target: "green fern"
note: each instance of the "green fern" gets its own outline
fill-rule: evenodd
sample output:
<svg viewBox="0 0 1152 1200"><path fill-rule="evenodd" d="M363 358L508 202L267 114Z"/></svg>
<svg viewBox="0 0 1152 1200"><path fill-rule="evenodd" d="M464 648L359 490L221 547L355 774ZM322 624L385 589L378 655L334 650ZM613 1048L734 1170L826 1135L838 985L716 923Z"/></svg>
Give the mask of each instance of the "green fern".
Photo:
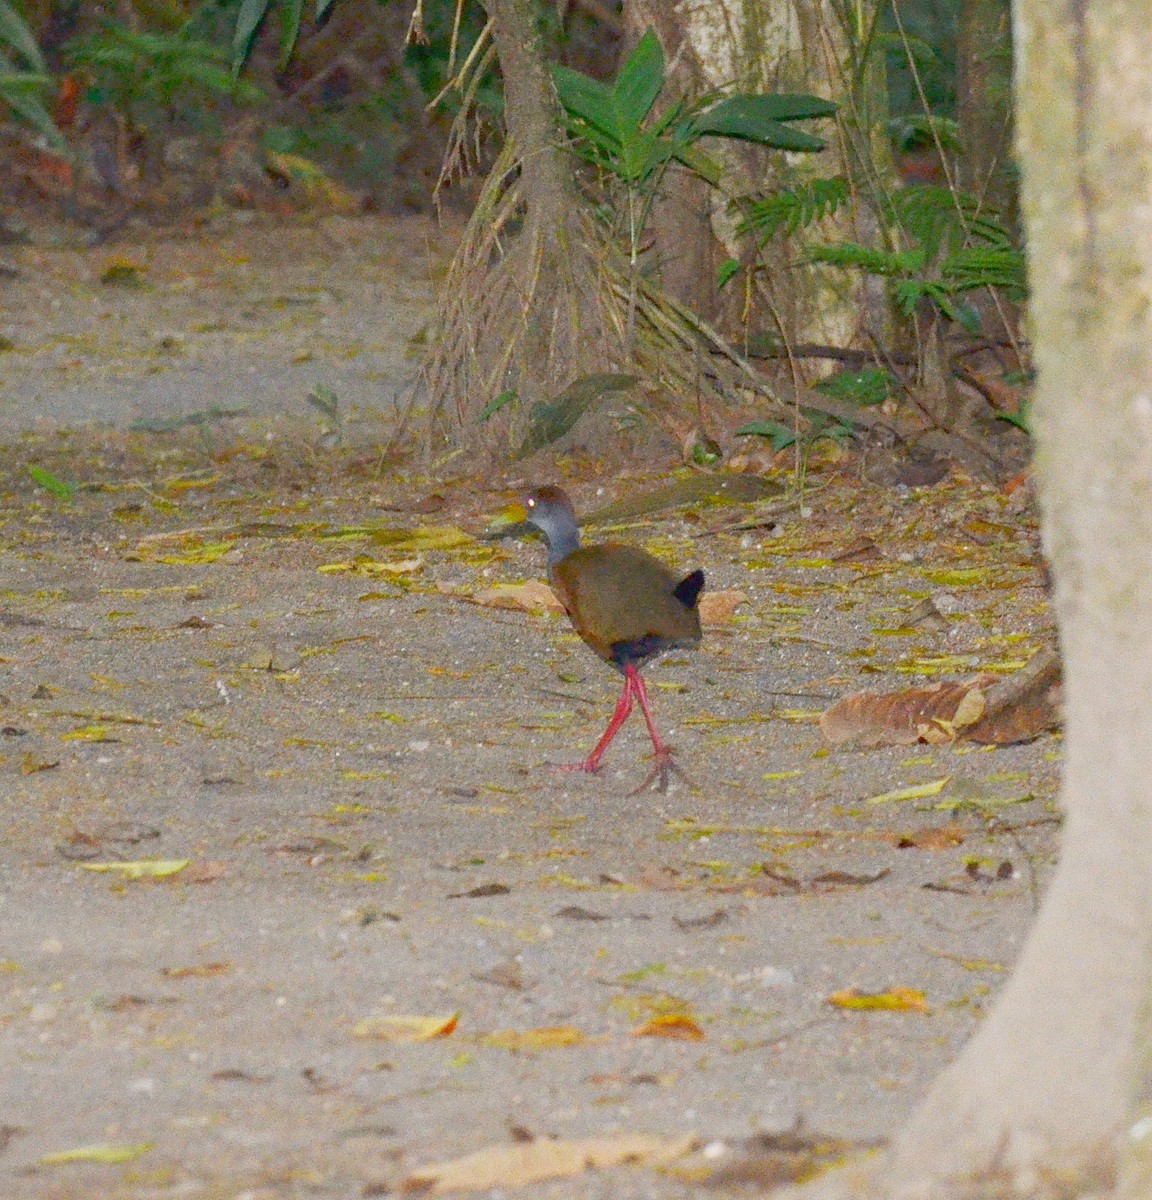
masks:
<svg viewBox="0 0 1152 1200"><path fill-rule="evenodd" d="M881 404L899 390L899 382L887 369L876 367L839 371L815 384L815 389L832 399L865 407Z"/></svg>
<svg viewBox="0 0 1152 1200"><path fill-rule="evenodd" d="M959 251L945 259L941 264L940 273L942 283L954 293L988 287L1001 289L1014 301L1024 300L1026 293L1026 266L1024 254L1020 250L982 247L975 247Z"/></svg>
<svg viewBox="0 0 1152 1200"><path fill-rule="evenodd" d="M844 176L811 180L807 183L749 203L745 215L738 228L739 233L757 232L763 245L782 229L789 233L794 233L832 215L850 200L849 182Z"/></svg>
<svg viewBox="0 0 1152 1200"><path fill-rule="evenodd" d="M895 277L903 276L924 270L927 259L923 252L915 250L907 251L887 251L852 242L814 244L806 248L804 257L808 261L848 268L859 268L870 274Z"/></svg>

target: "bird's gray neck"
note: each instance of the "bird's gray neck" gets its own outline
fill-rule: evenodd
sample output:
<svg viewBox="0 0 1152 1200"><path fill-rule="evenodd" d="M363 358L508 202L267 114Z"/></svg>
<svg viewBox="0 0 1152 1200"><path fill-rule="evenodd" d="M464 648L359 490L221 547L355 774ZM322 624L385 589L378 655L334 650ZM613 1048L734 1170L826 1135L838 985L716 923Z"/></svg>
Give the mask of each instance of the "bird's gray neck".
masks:
<svg viewBox="0 0 1152 1200"><path fill-rule="evenodd" d="M577 527L573 526L565 529L545 531L548 548L548 558L547 563L549 570L553 569L572 553L580 548L580 535Z"/></svg>
<svg viewBox="0 0 1152 1200"><path fill-rule="evenodd" d="M548 557L547 564L550 571L572 553L580 548L580 533L576 523L567 513L548 513L545 520L537 519L535 523L545 537L548 549Z"/></svg>

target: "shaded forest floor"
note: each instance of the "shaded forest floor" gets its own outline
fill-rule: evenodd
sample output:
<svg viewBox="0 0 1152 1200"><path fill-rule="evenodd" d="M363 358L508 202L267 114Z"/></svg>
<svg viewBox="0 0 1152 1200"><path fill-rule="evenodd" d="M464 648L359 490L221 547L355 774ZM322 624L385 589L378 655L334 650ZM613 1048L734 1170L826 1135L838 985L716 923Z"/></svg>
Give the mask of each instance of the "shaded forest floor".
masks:
<svg viewBox="0 0 1152 1200"><path fill-rule="evenodd" d="M964 743L843 752L823 743L816 720L833 699L858 690L1016 671L1051 635L1032 517L994 490L954 479L921 491L860 485L850 460L813 469L802 499L645 512L618 522L619 532L746 598L693 655L673 655L649 671L658 713L690 777L665 795L628 793L646 774L644 727L634 720L593 779L548 770L587 751L612 709L617 682L556 617L473 602L486 588L542 576L541 547L476 540L488 516L514 492L507 480L419 477L363 449L326 445L298 391L325 378L277 384L255 414L161 428L154 421L208 409L184 387L191 360L209 395L234 395L239 316L256 296L294 294L252 254L242 279L188 307L225 330L163 327L180 341L172 402L147 412L132 381L169 373L148 291L116 290L118 340L61 350L112 289L97 282L111 252L84 252L90 275L63 286L64 251L22 250L20 286L61 299L4 359L5 444L0 481L0 1193L24 1197L341 1197L384 1194L423 1166L496 1144L628 1134L697 1138L699 1148L656 1170L624 1166L524 1188L523 1196L675 1196L733 1183L732 1163L759 1179L772 1176L774 1144L755 1135L796 1129L864 1141L888 1132L976 1024L1018 950L1055 851L1058 738L990 751ZM379 293L395 318L348 370L394 377L431 291L426 271ZM324 310L331 345L374 313L316 282L329 298L290 308L250 357L261 380L301 332L296 310ZM112 425L55 433L50 397L98 385L127 400ZM569 463L567 483L583 511L667 485L652 473L597 478L592 464ZM837 1006L828 999L850 988L895 997L892 1011ZM279 256L315 281L319 251L284 238ZM68 500L34 482L31 465L80 487ZM336 358L314 339L295 348L301 369ZM139 346L154 347L161 371L130 370ZM226 272L230 241L215 262L200 243L201 270ZM6 398L33 388L44 401L24 410ZM918 798L884 796L923 783Z"/></svg>

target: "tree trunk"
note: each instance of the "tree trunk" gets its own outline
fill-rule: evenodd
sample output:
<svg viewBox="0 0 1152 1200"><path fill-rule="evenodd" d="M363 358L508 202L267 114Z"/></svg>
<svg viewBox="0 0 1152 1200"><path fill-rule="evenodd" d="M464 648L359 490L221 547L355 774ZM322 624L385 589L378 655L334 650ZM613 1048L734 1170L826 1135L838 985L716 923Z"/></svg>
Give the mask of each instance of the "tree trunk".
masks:
<svg viewBox="0 0 1152 1200"><path fill-rule="evenodd" d="M1047 1165L1088 1167L1102 1151L1113 1163L1136 1083L1147 1095L1149 1079L1137 1079L1136 1034L1142 1016L1152 914L1152 594L1147 578L1152 557L1152 172L1152 26L1146 4L1133 0L1017 0L1018 119L1023 211L1032 275L1031 317L1038 375L1035 403L1036 465L1065 664L1067 759L1062 797L1068 816L1061 863L1015 972L979 1033L938 1081L893 1146L900 1191L922 1195L936 1176Z"/></svg>
<svg viewBox="0 0 1152 1200"><path fill-rule="evenodd" d="M611 353L599 333L601 322L597 265L581 232L580 207L569 162L561 145L560 108L548 70L539 26L540 8L537 0L485 0L504 82L505 147L487 182L449 276L429 370L433 431L452 440L471 440L484 425L480 415L501 395L516 396L498 422L506 446L523 436L525 417L533 404L550 399L575 378L603 368Z"/></svg>
<svg viewBox="0 0 1152 1200"><path fill-rule="evenodd" d="M649 26L657 32L670 65L671 91L694 96L740 91L812 92L842 104L839 128L823 127L829 148L818 154L790 154L716 143L708 149L725 163L726 178L720 191L709 187L687 172L673 167L666 178L664 193L654 211L651 229L661 282L673 296L735 332L748 321L749 305L737 286L717 295L717 267L727 258L751 259L750 248L737 237L731 197L766 193L849 172L850 163L857 180L890 182L891 156L882 127L886 114L881 77L858 59L877 3L846 6L831 0L784 0L768 6L761 0L701 0L673 5L660 0L625 0L628 34L633 43ZM798 266L797 242L779 233L765 252L764 289L768 312L760 315L790 340L847 345L859 340L868 325L884 326L887 310L881 291L860 275L822 266ZM818 227L821 238L873 241L876 226L866 202L843 209Z"/></svg>
<svg viewBox="0 0 1152 1200"><path fill-rule="evenodd" d="M957 112L962 150L959 162L960 185L1011 219L1015 218L1016 190L1011 151L1012 138L1011 55L1011 0L963 0L960 6L957 54Z"/></svg>

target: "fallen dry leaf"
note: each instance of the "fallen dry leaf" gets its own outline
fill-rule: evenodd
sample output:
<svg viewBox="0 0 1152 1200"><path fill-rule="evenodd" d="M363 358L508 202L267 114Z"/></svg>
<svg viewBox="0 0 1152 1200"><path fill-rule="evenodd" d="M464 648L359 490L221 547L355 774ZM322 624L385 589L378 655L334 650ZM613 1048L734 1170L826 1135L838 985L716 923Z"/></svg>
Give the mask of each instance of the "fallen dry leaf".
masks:
<svg viewBox="0 0 1152 1200"><path fill-rule="evenodd" d="M864 801L869 805L877 805L904 802L928 798L938 795L945 789L951 780L950 775L939 779L894 790L873 796Z"/></svg>
<svg viewBox="0 0 1152 1200"><path fill-rule="evenodd" d="M484 1036L481 1040L483 1044L513 1051L532 1051L565 1048L583 1044L588 1040L583 1030L570 1026L558 1026L523 1030L498 1031Z"/></svg>
<svg viewBox="0 0 1152 1200"><path fill-rule="evenodd" d="M875 993L864 992L854 988L838 991L827 997L827 1003L837 1007L852 1010L911 1011L927 1014L929 1010L925 994L922 990L901 986L895 986L883 992Z"/></svg>
<svg viewBox="0 0 1152 1200"><path fill-rule="evenodd" d="M188 978L204 978L221 976L230 973L233 968L232 963L227 961L217 961L187 966L162 968L159 973L167 978L173 979Z"/></svg>
<svg viewBox="0 0 1152 1200"><path fill-rule="evenodd" d="M348 573L373 577L401 576L418 573L424 569L424 560L418 556L400 560L383 561L375 560L366 555L360 555L353 559L320 565L317 569L320 574Z"/></svg>
<svg viewBox="0 0 1152 1200"><path fill-rule="evenodd" d="M354 1037L395 1042L424 1042L450 1035L458 1026L459 1012L448 1017L435 1017L404 1015L393 1015L364 1018L353 1029Z"/></svg>
<svg viewBox="0 0 1152 1200"><path fill-rule="evenodd" d="M39 1160L40 1165L51 1166L83 1162L115 1165L134 1161L150 1151L154 1147L153 1142L122 1145L106 1144L91 1145L42 1155Z"/></svg>
<svg viewBox="0 0 1152 1200"><path fill-rule="evenodd" d="M563 613L565 608L548 585L538 580L528 580L517 583L501 583L462 598L481 606L518 611Z"/></svg>
<svg viewBox="0 0 1152 1200"><path fill-rule="evenodd" d="M21 765L21 774L28 775L55 769L60 766L59 761L46 761L29 752L24 755Z"/></svg>
<svg viewBox="0 0 1152 1200"><path fill-rule="evenodd" d="M701 621L704 626L715 626L725 624L733 620L737 609L749 599L744 592L733 589L715 591L707 591L700 596L698 608Z"/></svg>
<svg viewBox="0 0 1152 1200"><path fill-rule="evenodd" d="M449 551L475 545L475 539L455 526L426 526L411 529L395 528L372 529L371 537L374 542L400 552L415 553L430 551Z"/></svg>
<svg viewBox="0 0 1152 1200"><path fill-rule="evenodd" d="M89 871L105 873L120 873L126 880L157 879L164 879L172 877L187 868L192 860L185 859L164 860L163 859L100 863L82 863L81 868Z"/></svg>
<svg viewBox="0 0 1152 1200"><path fill-rule="evenodd" d="M684 1014L668 1013L650 1019L631 1031L633 1037L655 1037L676 1040L698 1041L706 1039L706 1033L696 1021Z"/></svg>
<svg viewBox="0 0 1152 1200"><path fill-rule="evenodd" d="M893 693L861 692L843 698L824 712L820 720L821 734L833 745L850 745L860 748L888 745L907 745L919 742L941 743L954 741L964 728L978 722L985 713L985 697L980 688L972 684L937 683L926 687L915 687Z"/></svg>
<svg viewBox="0 0 1152 1200"><path fill-rule="evenodd" d="M915 848L929 850L945 850L963 844L967 835L966 829L958 822L949 822L943 825L892 834L887 837L898 849Z"/></svg>
<svg viewBox="0 0 1152 1200"><path fill-rule="evenodd" d="M193 863L183 875L181 882L199 884L205 884L217 881L227 873L227 864L221 861L211 860L201 860Z"/></svg>
<svg viewBox="0 0 1152 1200"><path fill-rule="evenodd" d="M430 1191L438 1195L455 1190L479 1191L517 1187L546 1180L576 1176L589 1169L629 1165L660 1167L670 1164L690 1153L697 1143L694 1137L667 1139L638 1134L572 1140L542 1139L488 1147L461 1158L419 1168L400 1182L400 1192Z"/></svg>

